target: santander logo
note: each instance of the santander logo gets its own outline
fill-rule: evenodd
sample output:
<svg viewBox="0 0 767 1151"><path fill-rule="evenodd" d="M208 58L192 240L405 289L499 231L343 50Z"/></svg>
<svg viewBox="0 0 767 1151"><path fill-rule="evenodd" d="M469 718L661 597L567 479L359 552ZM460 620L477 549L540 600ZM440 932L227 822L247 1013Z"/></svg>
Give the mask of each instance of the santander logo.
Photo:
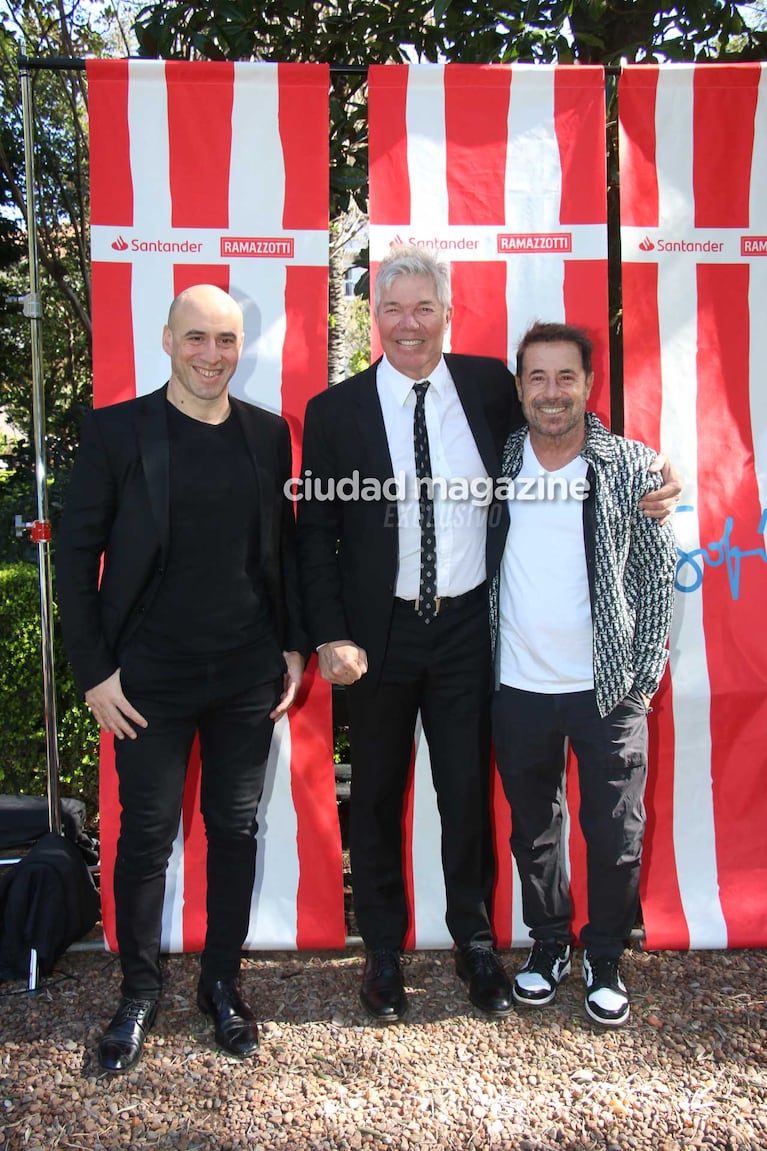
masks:
<svg viewBox="0 0 767 1151"><path fill-rule="evenodd" d="M111 246L113 250L120 251L126 251L128 248L128 244L122 236L118 236L116 240L112 242Z"/></svg>
<svg viewBox="0 0 767 1151"><path fill-rule="evenodd" d="M639 250L647 252L655 250L655 245L649 237L645 237L645 239L639 243Z"/></svg>

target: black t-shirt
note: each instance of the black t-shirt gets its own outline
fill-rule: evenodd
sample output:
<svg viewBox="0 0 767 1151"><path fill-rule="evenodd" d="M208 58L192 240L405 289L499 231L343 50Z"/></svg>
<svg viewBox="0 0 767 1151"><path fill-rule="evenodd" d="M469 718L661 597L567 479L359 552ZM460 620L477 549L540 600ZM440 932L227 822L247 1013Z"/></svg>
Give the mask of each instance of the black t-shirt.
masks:
<svg viewBox="0 0 767 1151"><path fill-rule="evenodd" d="M136 638L138 647L161 659L208 658L259 647L275 666L273 674L280 674L281 660L259 566L259 509L257 472L234 408L225 422L214 425L190 418L168 403L170 466L170 542L165 573Z"/></svg>

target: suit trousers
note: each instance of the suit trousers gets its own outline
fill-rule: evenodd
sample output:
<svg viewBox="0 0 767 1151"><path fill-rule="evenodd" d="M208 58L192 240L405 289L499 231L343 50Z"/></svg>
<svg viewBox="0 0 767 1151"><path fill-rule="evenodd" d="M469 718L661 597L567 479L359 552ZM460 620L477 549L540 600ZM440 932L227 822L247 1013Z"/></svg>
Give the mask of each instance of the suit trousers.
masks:
<svg viewBox="0 0 767 1151"><path fill-rule="evenodd" d="M247 935L256 858L257 810L263 787L274 722L268 718L281 693L280 680L253 684L252 668L233 657L170 663L130 654L123 659L121 677L124 694L149 723L134 739L114 740L122 810L114 879L117 937L123 976L122 994L136 998L157 999L161 989L160 949L162 915L167 865L179 825L187 766L195 735L199 735L201 766L201 806L207 841L207 933L201 961L201 979L208 988L217 980L237 977L241 948Z"/></svg>
<svg viewBox="0 0 767 1151"><path fill-rule="evenodd" d="M645 821L644 794L647 775L647 708L634 689L606 717L599 716L593 691L552 694L535 693L501 685L493 701L493 732L497 765L512 814L511 848L520 874L524 918L533 939L571 942L572 908L562 840L566 737L577 757L580 792L580 821L587 848L588 921L581 932L581 941L594 956L620 957L636 920L639 902L639 880Z"/></svg>
<svg viewBox="0 0 767 1151"><path fill-rule="evenodd" d="M441 857L446 893L446 924L457 945L493 942L488 912L494 873L489 817L489 714L491 691L487 597L484 586L455 601L449 601L429 625L419 618L412 603L396 599L381 678L373 687L363 679L347 691L352 767L350 814L350 853L355 912L360 933L368 949L399 949L404 945L409 919L403 864L402 824L404 799L409 779L416 721L419 710L430 755L432 775L441 819Z"/></svg>

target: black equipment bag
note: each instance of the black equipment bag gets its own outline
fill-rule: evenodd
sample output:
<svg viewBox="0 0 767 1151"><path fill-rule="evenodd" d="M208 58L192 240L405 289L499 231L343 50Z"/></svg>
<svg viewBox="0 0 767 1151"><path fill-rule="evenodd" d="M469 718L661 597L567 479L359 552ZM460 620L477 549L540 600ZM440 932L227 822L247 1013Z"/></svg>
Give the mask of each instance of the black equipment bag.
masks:
<svg viewBox="0 0 767 1151"><path fill-rule="evenodd" d="M98 921L100 913L99 896L82 852L66 837L50 832L43 835L17 864L1 869L0 880L0 979L27 979L29 971L31 948L37 950L39 971L44 975L51 973L57 959L74 942L88 933Z"/></svg>

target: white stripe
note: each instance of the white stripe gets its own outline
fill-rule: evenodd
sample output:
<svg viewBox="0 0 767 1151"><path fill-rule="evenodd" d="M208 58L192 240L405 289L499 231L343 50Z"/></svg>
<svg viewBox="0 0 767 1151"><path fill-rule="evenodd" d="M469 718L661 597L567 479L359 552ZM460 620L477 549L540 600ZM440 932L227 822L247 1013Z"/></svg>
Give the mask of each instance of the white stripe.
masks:
<svg viewBox="0 0 767 1151"><path fill-rule="evenodd" d="M446 948L453 944L445 923L446 899L440 848L441 842L441 823L431 773L428 747L419 715L415 735L415 770L413 810L412 858L415 919L415 941L418 948Z"/></svg>
<svg viewBox="0 0 767 1151"><path fill-rule="evenodd" d="M260 405L278 413L282 413L282 358L286 330L285 299L286 269L280 264L256 265L251 261L231 265L230 292L244 309L245 339L242 356L232 383L232 393L238 397Z"/></svg>
<svg viewBox="0 0 767 1151"><path fill-rule="evenodd" d="M250 925L245 945L246 950L266 946L273 948L295 948L297 932L297 897L299 878L297 847L297 818L292 798L291 779L291 737L289 721L286 715L275 726L271 745L264 789L258 812L257 859L256 877L251 905Z"/></svg>
<svg viewBox="0 0 767 1151"><path fill-rule="evenodd" d="M282 227L285 182L283 153L279 129L279 99L278 64L234 64L234 98L232 116L232 151L230 163L229 214L230 229L236 234L251 235L276 234Z"/></svg>
<svg viewBox="0 0 767 1151"><path fill-rule="evenodd" d="M171 200L169 174L169 151L165 73L165 63L160 61L131 61L129 65L128 116L134 208L134 229L169 229L171 222Z"/></svg>
<svg viewBox="0 0 767 1151"><path fill-rule="evenodd" d="M751 262L749 281L750 317L750 411L755 460L755 469L761 509L767 508L767 390L764 384L767 373L767 327L761 320L767 298L767 258ZM767 236L767 108L767 66L762 64L755 121L754 147L751 170L750 231ZM764 539L767 547L767 530Z"/></svg>
<svg viewBox="0 0 767 1151"><path fill-rule="evenodd" d="M182 817L173 846L166 874L165 892L162 915L161 951L171 953L184 952L183 920L184 900L184 848L183 819Z"/></svg>
<svg viewBox="0 0 767 1151"><path fill-rule="evenodd" d="M581 230L562 229L559 220L562 185L561 166L554 119L554 71L552 67L515 65L512 72L505 182L505 222L507 232L556 233ZM537 319L564 321L564 258L557 255L531 255L531 258L509 260L506 293L509 359L513 363L513 353L524 331ZM602 245L605 243L605 228L601 226Z"/></svg>
<svg viewBox="0 0 767 1151"><path fill-rule="evenodd" d="M673 229L685 233L694 229L693 166L693 86L694 66L680 65L659 70L656 100L656 161L659 191L659 225L661 229Z"/></svg>
<svg viewBox="0 0 767 1151"><path fill-rule="evenodd" d="M410 183L411 209L411 224L415 226L441 227L448 224L447 164L446 151L444 99L444 66L429 64L409 66L406 114L408 167Z"/></svg>
<svg viewBox="0 0 767 1151"><path fill-rule="evenodd" d="M499 261L508 263L509 267L518 272L528 263L542 261L545 265L563 259L607 259L606 229L604 225L566 225L547 230L542 227L521 232L510 225L438 225L432 222L419 225L402 224L369 225L369 235L372 261L378 261L387 254L392 244L403 243L427 249L439 258L453 262ZM509 253L503 250L503 236L520 234L540 247L529 251Z"/></svg>
<svg viewBox="0 0 767 1151"><path fill-rule="evenodd" d="M166 262L158 268L152 269L143 262L137 262L133 265L131 281L131 301L134 347L134 363L137 395L145 394L158 388L170 377L170 361L162 346L162 330L174 292L172 263Z"/></svg>
<svg viewBox="0 0 767 1151"><path fill-rule="evenodd" d="M506 225L508 230L518 232L560 232L560 207L562 190L561 167L554 118L554 67L515 65L512 72L511 92L508 120L508 140L505 181L506 195Z"/></svg>
<svg viewBox="0 0 767 1151"><path fill-rule="evenodd" d="M170 260L176 263L234 264L243 266L298 265L326 267L328 260L328 230L286 230L281 227L270 228L260 227L258 219L246 220L240 228L202 228L194 229L172 228L170 223L145 218L132 228L103 225L93 226L91 230L92 260L125 263L144 261L156 268ZM222 241L233 238L266 241L266 251L274 254L250 255L234 255L222 250ZM281 252L275 242L291 241L293 254Z"/></svg>

